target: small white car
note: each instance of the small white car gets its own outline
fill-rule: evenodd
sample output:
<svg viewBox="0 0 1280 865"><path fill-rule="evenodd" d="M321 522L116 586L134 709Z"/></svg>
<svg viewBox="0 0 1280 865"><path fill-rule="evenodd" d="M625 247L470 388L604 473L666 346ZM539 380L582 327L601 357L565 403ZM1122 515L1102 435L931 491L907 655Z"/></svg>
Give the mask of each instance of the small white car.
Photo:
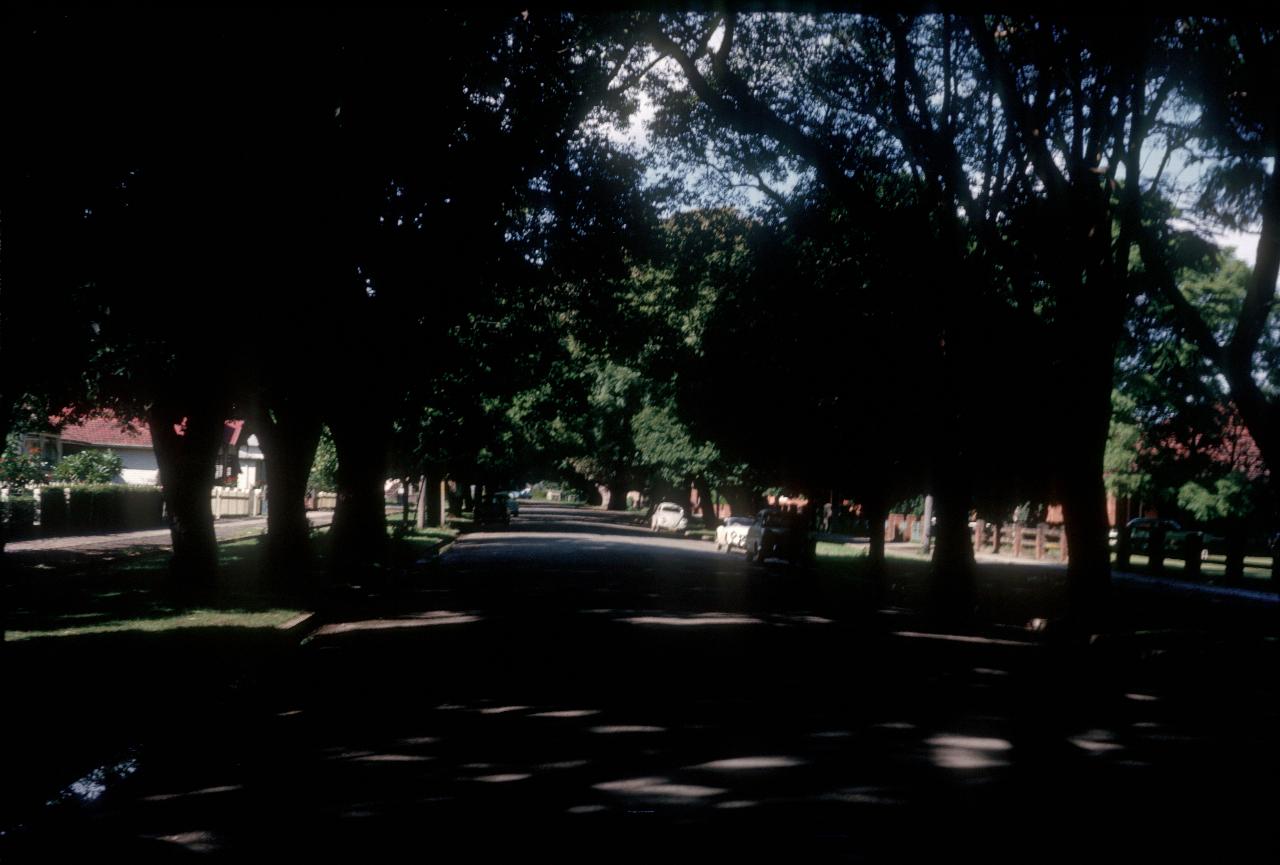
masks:
<svg viewBox="0 0 1280 865"><path fill-rule="evenodd" d="M745 549L745 540L747 532L754 519L747 517L728 517L716 530L716 548L725 552L729 552L734 548Z"/></svg>
<svg viewBox="0 0 1280 865"><path fill-rule="evenodd" d="M655 507L650 523L652 532L668 531L680 533L684 533L687 528L688 522L684 509L679 505L668 502L662 502Z"/></svg>

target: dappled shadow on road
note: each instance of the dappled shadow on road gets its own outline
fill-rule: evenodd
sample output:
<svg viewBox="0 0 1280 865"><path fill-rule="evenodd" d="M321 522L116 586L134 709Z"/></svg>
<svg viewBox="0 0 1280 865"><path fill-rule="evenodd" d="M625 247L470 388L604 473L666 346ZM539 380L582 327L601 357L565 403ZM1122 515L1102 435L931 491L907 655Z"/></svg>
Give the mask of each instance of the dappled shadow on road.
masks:
<svg viewBox="0 0 1280 865"><path fill-rule="evenodd" d="M481 860L546 848L568 862L725 857L902 862L936 858L1005 861L1095 855L1099 837L1112 833L1110 853L1144 859L1211 852L1215 859L1237 859L1266 838L1277 800L1268 783L1278 766L1275 643L1247 644L1232 633L1194 639L1161 631L1066 646L1022 626L941 633L907 610L883 608L848 571L751 565L704 542L652 536L605 515L550 511L519 518L510 531L471 533L397 591L342 606L298 649L273 655L238 649L221 660L215 645L134 638L80 644L96 660L76 676L104 681L65 697L58 742L117 698L126 704L107 715L124 746L141 737L130 773L91 803L68 801L43 811L0 845L49 860L114 850L137 862L198 855L228 861L277 856L380 861L457 846ZM983 591L1013 593L1012 611L1040 602L1047 585L1005 572ZM105 664L137 673L135 684L112 693ZM70 647L59 666L40 661L40 671L75 670Z"/></svg>
<svg viewBox="0 0 1280 865"><path fill-rule="evenodd" d="M136 862L188 851L234 860L265 854L385 861L410 849L462 844L480 859L554 842L559 857L573 861L735 853L898 861L981 853L983 861L1022 861L1052 838L1053 854L1083 854L1093 842L1063 835L1062 815L1119 833L1126 854L1172 853L1198 841L1235 854L1265 839L1272 798L1233 780L1241 770L1262 776L1276 768L1271 719L1223 715L1250 700L1226 687L1199 693L1226 700L1214 706L1189 702L1172 682L1150 688L1140 658L1124 656L1122 682L1063 667L1046 650L987 643L945 643L815 621L777 630L746 620L695 627L594 615L548 627L469 616L459 609L450 624L418 629L332 631L317 635L277 678L248 695L239 713L193 714L137 754L137 771L93 808L58 818L78 827L40 850L49 853L91 843L138 851ZM1230 837L1218 841L1186 830L1230 818Z"/></svg>

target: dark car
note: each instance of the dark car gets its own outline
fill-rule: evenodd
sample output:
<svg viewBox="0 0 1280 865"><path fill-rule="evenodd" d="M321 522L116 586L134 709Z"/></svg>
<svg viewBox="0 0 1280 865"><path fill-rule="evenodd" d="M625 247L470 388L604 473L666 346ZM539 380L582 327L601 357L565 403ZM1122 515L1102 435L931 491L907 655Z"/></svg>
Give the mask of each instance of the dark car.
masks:
<svg viewBox="0 0 1280 865"><path fill-rule="evenodd" d="M1176 558L1181 554L1189 536L1198 533L1201 539L1201 560L1206 559L1212 552L1216 553L1223 542L1222 538L1210 534L1187 531L1175 520L1144 517L1130 520L1126 525L1129 530L1131 552L1147 553L1153 531L1158 523L1165 531L1164 552Z"/></svg>
<svg viewBox="0 0 1280 865"><path fill-rule="evenodd" d="M781 558L792 564L808 564L810 554L810 537L798 514L785 512L775 508L767 508L760 511L747 531L744 544L748 560L761 563L770 558Z"/></svg>
<svg viewBox="0 0 1280 865"><path fill-rule="evenodd" d="M488 524L496 524L509 525L511 514L508 505L508 496L504 493L482 495L476 502L474 512L474 521L477 526Z"/></svg>

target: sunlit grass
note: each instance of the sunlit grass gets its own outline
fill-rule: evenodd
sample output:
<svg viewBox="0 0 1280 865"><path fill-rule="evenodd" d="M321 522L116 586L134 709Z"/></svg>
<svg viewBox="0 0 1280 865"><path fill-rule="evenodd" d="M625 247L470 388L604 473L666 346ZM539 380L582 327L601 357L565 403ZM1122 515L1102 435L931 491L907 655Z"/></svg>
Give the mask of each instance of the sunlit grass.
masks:
<svg viewBox="0 0 1280 865"><path fill-rule="evenodd" d="M70 637L131 632L146 633L161 633L194 628L276 628L302 613L298 609L241 610L215 609L194 609L171 615L146 618L124 618L86 625L44 630L8 630L4 639L11 641L55 637Z"/></svg>
<svg viewBox="0 0 1280 865"><path fill-rule="evenodd" d="M866 556L867 551L865 546L844 544L824 541L818 541L816 545L815 554L818 558L861 558Z"/></svg>
<svg viewBox="0 0 1280 865"><path fill-rule="evenodd" d="M1246 557L1244 561L1245 566L1243 575L1247 579L1262 581L1269 581L1271 572L1272 560L1268 557ZM1224 556L1211 556L1208 560L1201 562L1200 579L1214 579L1224 577L1226 568ZM1185 570L1185 560L1166 557L1163 562L1163 570L1168 576L1181 577ZM1145 571L1149 564L1149 557L1141 554L1130 554L1130 570Z"/></svg>

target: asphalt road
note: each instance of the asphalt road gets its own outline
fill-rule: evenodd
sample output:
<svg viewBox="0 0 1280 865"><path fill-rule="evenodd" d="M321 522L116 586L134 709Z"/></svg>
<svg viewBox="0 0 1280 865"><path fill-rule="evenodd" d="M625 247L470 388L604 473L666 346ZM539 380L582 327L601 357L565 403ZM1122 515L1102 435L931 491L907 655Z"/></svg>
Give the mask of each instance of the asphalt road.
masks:
<svg viewBox="0 0 1280 865"><path fill-rule="evenodd" d="M754 566L705 542L655 536L608 514L526 506L508 531L464 535L428 572L395 594L366 601L206 705L154 726L127 752L9 840L10 858L51 861L83 853L139 861L281 857L384 861L437 858L583 861L773 859L792 861L1099 861L1211 855L1221 861L1247 861L1274 853L1277 767L1274 641L1183 634L1174 642L1129 641L1067 651L1024 633L936 633L901 611L863 606L856 586L840 592L782 564Z"/></svg>

